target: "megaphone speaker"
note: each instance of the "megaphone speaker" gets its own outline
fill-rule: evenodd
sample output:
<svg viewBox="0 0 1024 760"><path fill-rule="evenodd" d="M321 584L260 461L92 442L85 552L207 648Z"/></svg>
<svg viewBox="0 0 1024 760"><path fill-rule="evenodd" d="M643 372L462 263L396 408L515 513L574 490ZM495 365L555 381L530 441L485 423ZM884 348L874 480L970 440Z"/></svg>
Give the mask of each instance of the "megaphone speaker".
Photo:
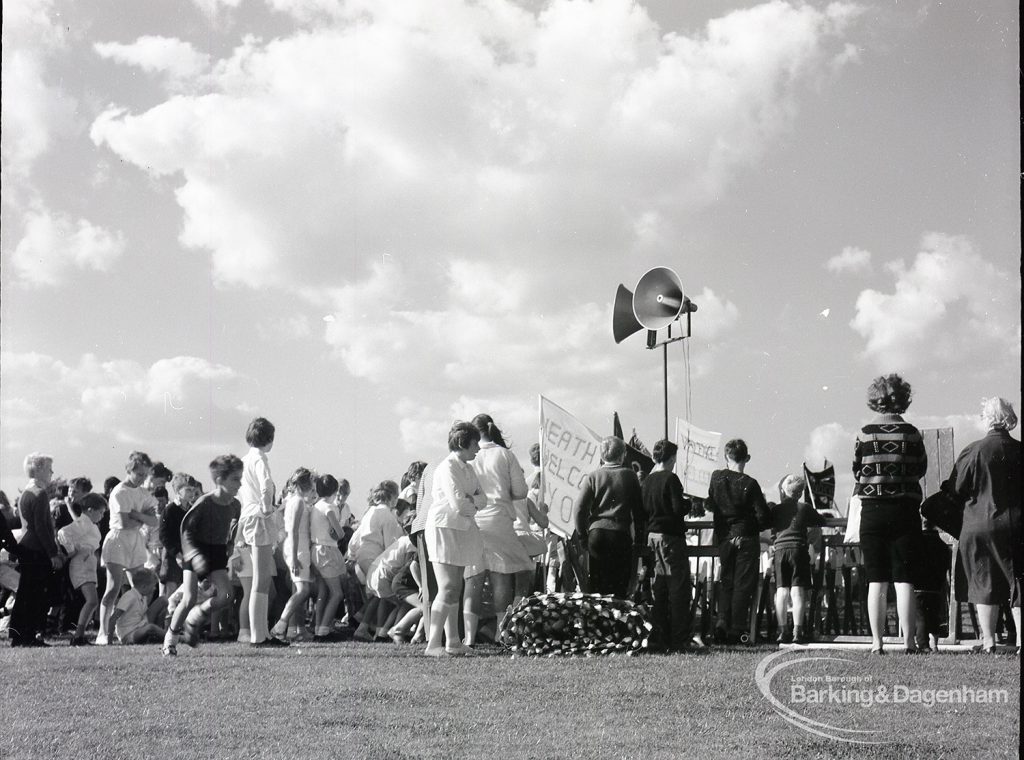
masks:
<svg viewBox="0 0 1024 760"><path fill-rule="evenodd" d="M643 326L636 319L633 308L633 293L620 283L616 293L613 312L613 334L616 344L621 343L624 339L641 330Z"/></svg>
<svg viewBox="0 0 1024 760"><path fill-rule="evenodd" d="M683 311L684 305L684 298L681 280L672 269L657 266L644 274L638 282L632 298L632 310L636 321L640 326L649 330L656 330L666 327L678 318ZM620 290L626 290L621 285Z"/></svg>

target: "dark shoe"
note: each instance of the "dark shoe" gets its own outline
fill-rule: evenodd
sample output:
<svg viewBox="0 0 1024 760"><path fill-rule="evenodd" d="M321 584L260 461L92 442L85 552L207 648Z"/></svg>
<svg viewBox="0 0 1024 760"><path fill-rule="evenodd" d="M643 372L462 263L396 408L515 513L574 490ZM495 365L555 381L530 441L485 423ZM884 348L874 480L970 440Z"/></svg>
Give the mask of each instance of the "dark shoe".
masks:
<svg viewBox="0 0 1024 760"><path fill-rule="evenodd" d="M343 641L348 638L335 631L330 632L330 633L322 635L313 635L313 641L317 643L335 643Z"/></svg>
<svg viewBox="0 0 1024 760"><path fill-rule="evenodd" d="M250 644L251 647L258 648L278 648L291 646L289 642L271 636L264 640L265 641Z"/></svg>
<svg viewBox="0 0 1024 760"><path fill-rule="evenodd" d="M779 635L777 639L777 644L788 644L793 643L793 636L792 632L788 629L784 629Z"/></svg>
<svg viewBox="0 0 1024 760"><path fill-rule="evenodd" d="M69 642L69 646L75 647L82 646L93 646L92 642L88 641L84 636L80 637L72 637Z"/></svg>
<svg viewBox="0 0 1024 760"><path fill-rule="evenodd" d="M873 646L869 652L874 655L883 656L885 653L884 649L880 646Z"/></svg>
<svg viewBox="0 0 1024 760"><path fill-rule="evenodd" d="M727 631L723 628L715 627L713 634L713 643L721 645L727 643L728 636Z"/></svg>
<svg viewBox="0 0 1024 760"><path fill-rule="evenodd" d="M800 645L805 645L810 643L810 639L808 635L803 630L797 629L794 634L793 639L793 643Z"/></svg>
<svg viewBox="0 0 1024 760"><path fill-rule="evenodd" d="M172 657L177 656L177 650L175 644L167 644L162 647L161 655L167 657Z"/></svg>

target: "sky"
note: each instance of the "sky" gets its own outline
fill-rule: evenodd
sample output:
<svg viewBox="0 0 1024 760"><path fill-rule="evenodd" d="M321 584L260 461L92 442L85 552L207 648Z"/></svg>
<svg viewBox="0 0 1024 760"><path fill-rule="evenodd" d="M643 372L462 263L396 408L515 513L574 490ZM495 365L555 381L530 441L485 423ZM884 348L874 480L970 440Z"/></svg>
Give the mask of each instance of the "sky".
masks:
<svg viewBox="0 0 1024 760"><path fill-rule="evenodd" d="M673 268L696 306L690 339L669 346L669 416L749 442L749 472L767 489L786 473L829 458L839 473L838 501L848 494L854 432L871 417L864 395L873 376L899 371L915 388L907 419L924 428L953 426L956 449L982 434L977 417L982 398L1000 394L1021 408L1018 4L1009 2L800 2L508 0L380 2L331 0L15 1L4 3L2 69L2 231L0 235L0 488L14 494L25 483L21 460L32 450L52 454L58 476L118 476L133 448L208 482L207 463L221 453L244 454L247 421L265 415L278 429L270 466L279 484L299 465L350 479L357 510L371 485L400 476L412 460L440 461L451 422L490 412L526 466L542 394L600 433L611 433L613 411L650 446L663 433L662 358L639 334L617 345L610 330L617 285L631 288L653 266Z"/></svg>

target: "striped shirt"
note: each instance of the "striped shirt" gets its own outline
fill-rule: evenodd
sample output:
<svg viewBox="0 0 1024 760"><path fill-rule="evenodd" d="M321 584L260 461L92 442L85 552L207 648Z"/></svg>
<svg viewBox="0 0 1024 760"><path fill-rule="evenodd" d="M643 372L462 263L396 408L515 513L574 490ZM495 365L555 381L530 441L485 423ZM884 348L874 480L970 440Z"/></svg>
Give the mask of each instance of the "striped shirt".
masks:
<svg viewBox="0 0 1024 760"><path fill-rule="evenodd" d="M922 437L917 428L906 422L898 414L883 414L862 428L856 439L853 469L855 479L854 496L870 499L895 499L912 498L919 502L923 495L920 482L927 470L927 456Z"/></svg>

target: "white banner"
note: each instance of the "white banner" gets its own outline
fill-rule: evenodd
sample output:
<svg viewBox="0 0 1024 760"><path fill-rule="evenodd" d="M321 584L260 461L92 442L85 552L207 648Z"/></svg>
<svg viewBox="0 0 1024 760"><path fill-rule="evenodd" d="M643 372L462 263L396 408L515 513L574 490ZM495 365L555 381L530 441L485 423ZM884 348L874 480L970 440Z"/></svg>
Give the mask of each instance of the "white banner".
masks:
<svg viewBox="0 0 1024 760"><path fill-rule="evenodd" d="M570 537L575 530L574 519L574 506L584 476L600 466L601 437L564 409L540 396L540 411L541 476L544 502L549 505L549 528L562 537Z"/></svg>
<svg viewBox="0 0 1024 760"><path fill-rule="evenodd" d="M707 498L710 479L713 470L720 469L719 454L721 442L721 433L706 431L696 427L686 421L676 418L676 442L679 448L676 472L682 482L684 492L689 495L702 498Z"/></svg>

